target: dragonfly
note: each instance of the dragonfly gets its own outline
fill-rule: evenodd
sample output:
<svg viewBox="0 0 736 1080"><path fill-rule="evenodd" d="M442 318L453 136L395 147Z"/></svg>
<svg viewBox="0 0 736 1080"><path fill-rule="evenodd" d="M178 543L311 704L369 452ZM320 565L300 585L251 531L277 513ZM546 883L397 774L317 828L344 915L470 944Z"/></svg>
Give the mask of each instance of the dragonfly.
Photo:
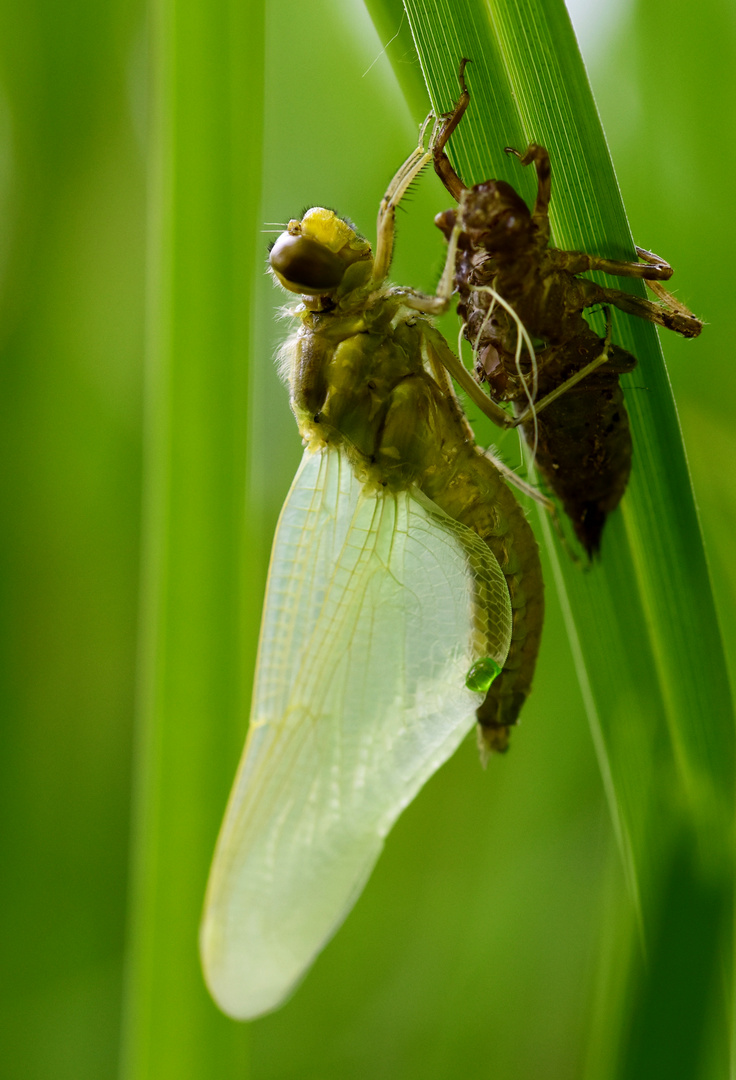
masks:
<svg viewBox="0 0 736 1080"><path fill-rule="evenodd" d="M501 408L484 410L498 425L521 426L539 471L564 508L589 559L599 551L604 523L625 492L632 463L632 439L619 376L636 368L637 358L611 341L610 305L691 338L699 335L703 324L660 283L672 277L672 267L659 256L637 247L640 262L629 262L550 247L551 164L548 150L532 142L524 153L506 147L524 166L535 165L538 192L532 211L511 185L501 180L490 180L468 187L451 165L445 147L468 107L470 96L464 76L467 60L462 60L459 72L461 94L433 143L434 169L459 207L436 216L436 223L451 243L463 333L474 349L476 378L488 386L493 404L513 403L513 418ZM644 280L657 297L656 303L578 276L590 270ZM583 317L584 310L601 305L606 312L607 334L602 340Z"/></svg>
<svg viewBox="0 0 736 1080"><path fill-rule="evenodd" d="M448 308L447 288L433 296L388 283L397 206L414 178L432 160L421 131L420 144L395 175L379 207L375 252L347 219L319 206L290 221L269 252L274 279L298 301L288 310L296 325L278 360L305 449L276 528L264 606L248 735L214 855L199 938L205 981L223 1012L243 1020L271 1011L287 999L355 903L399 814L477 722L482 752L503 751L531 686L543 621L543 586L537 545L523 510L496 465L476 443L449 374L454 371L474 395L486 398L432 323L432 315Z"/></svg>

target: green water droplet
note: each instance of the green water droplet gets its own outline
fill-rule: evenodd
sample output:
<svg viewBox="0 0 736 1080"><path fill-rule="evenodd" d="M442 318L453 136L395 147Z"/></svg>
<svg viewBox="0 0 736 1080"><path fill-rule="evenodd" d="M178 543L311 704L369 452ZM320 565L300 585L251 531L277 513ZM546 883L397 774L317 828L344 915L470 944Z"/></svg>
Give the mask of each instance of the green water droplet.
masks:
<svg viewBox="0 0 736 1080"><path fill-rule="evenodd" d="M502 670L498 663L491 657L484 657L474 663L468 671L465 679L466 687L472 691L485 693L489 688L494 680Z"/></svg>

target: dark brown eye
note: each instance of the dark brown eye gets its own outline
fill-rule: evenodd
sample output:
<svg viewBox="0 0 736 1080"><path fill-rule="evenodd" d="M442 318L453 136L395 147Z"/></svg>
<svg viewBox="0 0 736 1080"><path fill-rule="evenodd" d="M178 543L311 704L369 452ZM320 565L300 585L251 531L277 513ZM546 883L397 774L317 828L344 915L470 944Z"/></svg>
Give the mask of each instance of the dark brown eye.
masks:
<svg viewBox="0 0 736 1080"><path fill-rule="evenodd" d="M284 233L277 240L270 252L270 265L285 286L293 291L317 295L330 292L337 288L343 277L346 266L345 262L324 246L304 236L294 236Z"/></svg>

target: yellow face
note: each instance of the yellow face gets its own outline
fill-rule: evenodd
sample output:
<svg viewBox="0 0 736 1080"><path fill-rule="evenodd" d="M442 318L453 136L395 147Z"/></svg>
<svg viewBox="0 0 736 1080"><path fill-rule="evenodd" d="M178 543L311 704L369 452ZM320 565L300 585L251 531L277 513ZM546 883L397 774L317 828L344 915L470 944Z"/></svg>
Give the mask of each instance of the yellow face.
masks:
<svg viewBox="0 0 736 1080"><path fill-rule="evenodd" d="M368 268L372 262L370 244L356 233L350 224L330 210L314 206L300 219L293 219L288 223L287 230L278 238L270 252L270 265L279 282L289 291L309 296L332 295L340 288L348 267L361 262Z"/></svg>

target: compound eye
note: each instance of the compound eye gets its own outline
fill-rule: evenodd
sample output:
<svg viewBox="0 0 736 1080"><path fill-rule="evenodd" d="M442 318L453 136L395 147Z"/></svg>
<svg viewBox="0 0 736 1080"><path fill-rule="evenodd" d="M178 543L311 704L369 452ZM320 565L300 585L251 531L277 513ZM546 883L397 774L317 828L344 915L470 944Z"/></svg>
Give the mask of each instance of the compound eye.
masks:
<svg viewBox="0 0 736 1080"><path fill-rule="evenodd" d="M284 233L277 240L270 252L270 264L284 286L292 291L313 295L320 295L334 291L342 280L346 267L344 260L319 243L301 235L295 236Z"/></svg>

